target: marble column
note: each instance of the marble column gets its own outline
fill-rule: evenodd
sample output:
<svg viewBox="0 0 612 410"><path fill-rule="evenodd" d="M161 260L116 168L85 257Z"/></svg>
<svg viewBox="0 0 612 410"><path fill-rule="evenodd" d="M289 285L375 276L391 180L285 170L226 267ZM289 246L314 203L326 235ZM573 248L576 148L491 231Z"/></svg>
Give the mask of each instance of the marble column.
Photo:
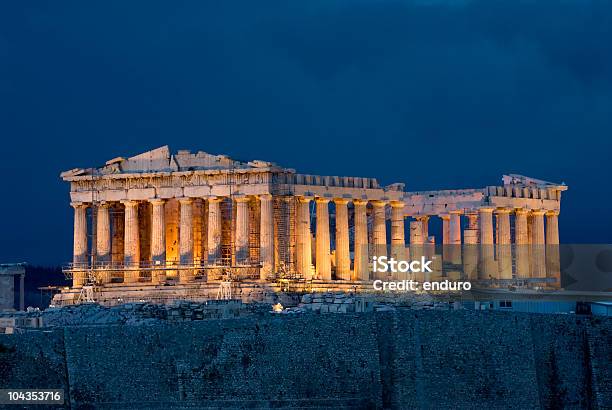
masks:
<svg viewBox="0 0 612 410"><path fill-rule="evenodd" d="M329 214L328 207L329 199L319 197L315 199L316 205L316 259L316 270L317 278L323 280L331 280L331 264L330 245L329 222Z"/></svg>
<svg viewBox="0 0 612 410"><path fill-rule="evenodd" d="M124 274L124 283L131 283L138 282L139 276L139 271L136 269L140 263L139 223L138 222L138 201L127 200L122 202L125 206L124 248L124 263L127 269Z"/></svg>
<svg viewBox="0 0 612 410"><path fill-rule="evenodd" d="M422 224L421 233L422 231L423 242L428 244L429 232L428 228L430 216L428 215L420 215L415 217L416 220L421 222Z"/></svg>
<svg viewBox="0 0 612 410"><path fill-rule="evenodd" d="M221 214L220 203L223 198L217 197L208 198L208 225L207 223L208 258L209 264L216 265L220 265L221 251L222 218Z"/></svg>
<svg viewBox="0 0 612 410"><path fill-rule="evenodd" d="M442 221L442 254L443 262L450 262L452 257L452 249L450 237L450 214L440 214L439 217Z"/></svg>
<svg viewBox="0 0 612 410"><path fill-rule="evenodd" d="M554 210L546 212L546 265L547 277L553 278L557 278L557 283L551 284L551 286L558 287L560 286L560 258L558 220L559 211Z"/></svg>
<svg viewBox="0 0 612 410"><path fill-rule="evenodd" d="M410 245L423 245L424 243L424 239L422 233L422 225L420 221L411 221L410 224Z"/></svg>
<svg viewBox="0 0 612 410"><path fill-rule="evenodd" d="M533 223L532 228L532 244L545 244L544 215L546 211L542 210L532 210L531 213Z"/></svg>
<svg viewBox="0 0 612 410"><path fill-rule="evenodd" d="M188 267L179 270L179 281L182 283L188 282L194 277L193 262L194 245L193 236L193 198L179 198L180 208L179 246L179 253L180 265Z"/></svg>
<svg viewBox="0 0 612 410"><path fill-rule="evenodd" d="M260 280L264 281L273 274L274 262L274 221L273 214L272 195L268 194L259 195L260 205L260 257L262 266L260 270Z"/></svg>
<svg viewBox="0 0 612 410"><path fill-rule="evenodd" d="M419 221L422 225L421 229L421 233L423 242L423 256L431 260L435 254L435 238L430 242L429 235L429 223L430 215L418 215L420 216L415 216L415 220ZM435 264L439 261L434 261Z"/></svg>
<svg viewBox="0 0 612 410"><path fill-rule="evenodd" d="M87 251L88 247L87 240L87 222L86 218L87 206L84 204L79 202L75 202L70 204L74 209L74 225L73 248L73 287L80 287L84 284L85 276L85 271L80 269L87 269Z"/></svg>
<svg viewBox="0 0 612 410"><path fill-rule="evenodd" d="M525 209L520 208L515 210L515 255L516 259L515 266L516 274L517 278L528 278L530 274L529 249L530 240L529 240L527 216L529 212Z"/></svg>
<svg viewBox="0 0 612 410"><path fill-rule="evenodd" d="M248 263L249 247L249 210L248 206L250 199L247 197L237 197L235 200L237 209L236 214L235 248L236 262L238 265Z"/></svg>
<svg viewBox="0 0 612 410"><path fill-rule="evenodd" d="M349 231L347 199L339 198L334 199L336 210L336 260L336 278L340 280L351 280L351 271L350 267L351 263L349 245Z"/></svg>
<svg viewBox="0 0 612 410"><path fill-rule="evenodd" d="M405 228L404 225L404 202L400 201L393 201L390 203L391 207L391 256L397 260L406 260Z"/></svg>
<svg viewBox="0 0 612 410"><path fill-rule="evenodd" d="M497 232L497 251L499 275L500 279L512 279L512 256L511 243L510 220L510 215L511 209L505 208L499 208L496 210Z"/></svg>
<svg viewBox="0 0 612 410"><path fill-rule="evenodd" d="M387 256L386 224L386 213L385 215L386 201L372 201L373 209L373 234L374 256Z"/></svg>
<svg viewBox="0 0 612 410"><path fill-rule="evenodd" d="M455 245L461 245L462 241L461 240L461 217L462 211L451 211L450 213L449 232L449 236L450 244Z"/></svg>
<svg viewBox="0 0 612 410"><path fill-rule="evenodd" d="M530 244L533 242L533 236L532 232L533 232L532 226L533 228L533 217L530 210L529 212L528 210L527 217L527 232L528 240Z"/></svg>
<svg viewBox="0 0 612 410"><path fill-rule="evenodd" d="M368 200L365 200L353 199L354 209L354 267L353 278L354 280L367 281L369 280L368 257L368 243L367 220L367 216L366 209Z"/></svg>
<svg viewBox="0 0 612 410"><path fill-rule="evenodd" d="M110 283L111 279L110 272L106 269L111 261L111 231L109 206L107 202L102 202L95 208L97 217L95 226L96 232L95 240L96 244L95 250L96 254L95 266L98 270L97 273L97 277L100 283Z"/></svg>
<svg viewBox="0 0 612 410"><path fill-rule="evenodd" d="M532 224L532 228L531 232L532 238L532 269L533 277L538 278L542 278L546 276L545 244L544 216L545 212L544 210L531 210Z"/></svg>
<svg viewBox="0 0 612 410"><path fill-rule="evenodd" d="M484 207L479 209L479 233L480 237L479 268L479 279L495 279L497 276L497 265L494 258L494 245L493 224L492 215L495 208Z"/></svg>
<svg viewBox="0 0 612 410"><path fill-rule="evenodd" d="M372 238L374 249L374 254L372 255L378 257L387 256L386 225L386 201L372 201L373 209L373 233ZM391 272L385 273L374 273L374 279L387 279L391 277Z"/></svg>
<svg viewBox="0 0 612 410"><path fill-rule="evenodd" d="M298 272L307 280L312 279L312 256L311 239L310 214L310 202L313 198L300 196L298 197L296 217L297 253L297 262Z"/></svg>
<svg viewBox="0 0 612 410"><path fill-rule="evenodd" d="M112 248L112 264L115 266L121 266L124 262L124 231L125 223L124 219L125 215L123 206L120 204L115 204L111 213L112 231L111 250Z"/></svg>
<svg viewBox="0 0 612 410"><path fill-rule="evenodd" d="M474 212L467 212L466 216L468 220L468 227L463 232L463 270L465 275L468 280L477 280L478 256L478 214Z"/></svg>
<svg viewBox="0 0 612 410"><path fill-rule="evenodd" d="M111 252L111 237L110 220L109 205L103 202L97 206L97 227L96 237L97 245L96 243L97 260L98 264L104 265L110 262Z"/></svg>
<svg viewBox="0 0 612 410"><path fill-rule="evenodd" d="M558 219L559 211L554 210L552 211L546 211L546 244L555 245L560 245L559 236Z"/></svg>
<svg viewBox="0 0 612 410"><path fill-rule="evenodd" d="M410 221L410 260L419 260L424 254L424 238L422 234L423 225L421 221L417 220ZM420 282L424 280L425 276L423 272L414 274L414 279ZM409 279L407 277L400 279Z"/></svg>
<svg viewBox="0 0 612 410"><path fill-rule="evenodd" d="M451 252L450 262L457 265L461 263L461 217L462 211L455 210L450 212L449 231L449 244Z"/></svg>
<svg viewBox="0 0 612 410"><path fill-rule="evenodd" d="M152 205L151 241L151 257L153 265L153 268L161 268L158 270L152 270L152 282L155 284L163 283L166 277L165 266L166 245L165 232L165 201L162 199L153 199L149 201Z"/></svg>

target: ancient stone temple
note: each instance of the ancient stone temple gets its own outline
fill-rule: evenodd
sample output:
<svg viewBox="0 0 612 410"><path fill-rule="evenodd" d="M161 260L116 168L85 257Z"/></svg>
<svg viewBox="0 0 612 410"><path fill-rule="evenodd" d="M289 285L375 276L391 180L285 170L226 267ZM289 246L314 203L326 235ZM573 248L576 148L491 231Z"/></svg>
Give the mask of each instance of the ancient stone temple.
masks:
<svg viewBox="0 0 612 410"><path fill-rule="evenodd" d="M155 289L204 289L209 284L230 281L273 285L279 280L335 285L362 285L378 277L371 270L371 256L382 255L402 259L426 256L437 260L437 268L441 276L456 274L477 280L558 276L558 222L561 194L568 187L518 175L504 175L500 185L481 188L415 192L405 191L403 182L381 186L375 178L359 177L306 175L262 160L238 161L227 156L181 150L174 154L166 146L128 158L118 157L97 168L77 168L62 173L60 178L70 183L71 204L74 209L74 242L73 262L64 270L73 278L73 290L92 283L99 289L112 289L114 298L123 287L151 292ZM429 233L430 218L441 218L441 239Z"/></svg>

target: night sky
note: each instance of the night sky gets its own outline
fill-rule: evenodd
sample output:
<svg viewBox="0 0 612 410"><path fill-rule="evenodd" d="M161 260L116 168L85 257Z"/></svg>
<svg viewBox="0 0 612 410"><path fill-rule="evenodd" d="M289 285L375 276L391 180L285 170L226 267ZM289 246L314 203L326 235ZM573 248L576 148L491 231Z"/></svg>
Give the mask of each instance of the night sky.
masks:
<svg viewBox="0 0 612 410"><path fill-rule="evenodd" d="M499 184L502 173L516 173L570 185L562 201L560 228L561 242L608 243L611 238L612 84L612 1L358 1L119 1L5 1L0 3L0 135L1 141L0 262L26 262L50 265L70 261L72 249L72 218L67 185L58 178L62 170L100 165L112 157L133 155L168 143L172 150L187 149L227 154L234 158L270 160L304 173L376 177L381 184L404 182L407 190L470 188Z"/></svg>

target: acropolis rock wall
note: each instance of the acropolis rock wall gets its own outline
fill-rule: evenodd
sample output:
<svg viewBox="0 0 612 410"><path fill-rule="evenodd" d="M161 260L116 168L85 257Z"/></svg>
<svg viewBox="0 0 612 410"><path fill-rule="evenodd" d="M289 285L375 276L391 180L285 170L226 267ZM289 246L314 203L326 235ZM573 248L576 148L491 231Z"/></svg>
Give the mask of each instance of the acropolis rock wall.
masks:
<svg viewBox="0 0 612 410"><path fill-rule="evenodd" d="M612 402L612 371L610 367L612 321L571 316L476 312L397 311L388 313L280 316L195 322L187 324L157 324L142 326L96 326L68 327L52 331L0 336L0 385L14 387L52 387L68 389L72 407L93 405L97 408L186 408L194 405L227 408L286 408L290 407L315 408L471 408L477 401L482 408L508 406L519 408L540 408L552 405L574 407L603 406Z"/></svg>

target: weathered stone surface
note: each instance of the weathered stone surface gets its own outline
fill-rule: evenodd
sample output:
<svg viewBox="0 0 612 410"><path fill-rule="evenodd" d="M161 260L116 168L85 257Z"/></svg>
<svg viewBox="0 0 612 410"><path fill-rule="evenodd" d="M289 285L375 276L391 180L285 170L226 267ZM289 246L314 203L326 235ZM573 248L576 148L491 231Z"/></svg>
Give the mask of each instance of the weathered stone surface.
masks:
<svg viewBox="0 0 612 410"><path fill-rule="evenodd" d="M612 401L610 357L612 321L606 318L583 318L561 315L536 315L490 312L457 311L451 312L424 311L418 312L395 312L337 315L293 315L169 324L145 322L138 325L76 326L57 330L0 336L0 385L16 388L64 387L72 407L131 408L146 401L146 408L222 407L227 408L285 408L300 407L323 408L473 408L475 403L484 408L539 408L562 407L571 408L604 407ZM138 311L146 306L134 305L126 308ZM176 308L194 308L191 303Z"/></svg>

